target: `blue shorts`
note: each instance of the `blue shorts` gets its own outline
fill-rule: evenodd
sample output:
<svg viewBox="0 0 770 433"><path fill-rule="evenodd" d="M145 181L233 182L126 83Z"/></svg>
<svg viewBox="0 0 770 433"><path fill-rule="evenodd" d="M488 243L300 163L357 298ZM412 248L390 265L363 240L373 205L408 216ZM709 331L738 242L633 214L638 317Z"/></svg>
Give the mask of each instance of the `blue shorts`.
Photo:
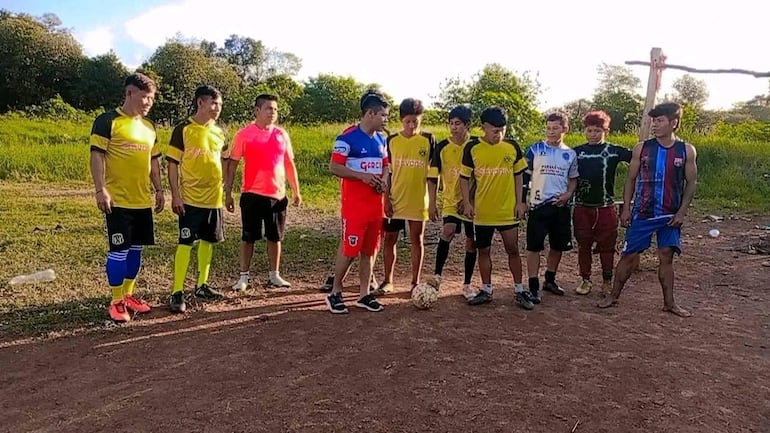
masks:
<svg viewBox="0 0 770 433"><path fill-rule="evenodd" d="M681 228L670 227L668 224L673 217L662 217L654 219L633 219L626 231L624 244L622 254L625 255L643 252L651 246L652 237L655 233L658 249L667 248L672 248L677 254L681 254Z"/></svg>

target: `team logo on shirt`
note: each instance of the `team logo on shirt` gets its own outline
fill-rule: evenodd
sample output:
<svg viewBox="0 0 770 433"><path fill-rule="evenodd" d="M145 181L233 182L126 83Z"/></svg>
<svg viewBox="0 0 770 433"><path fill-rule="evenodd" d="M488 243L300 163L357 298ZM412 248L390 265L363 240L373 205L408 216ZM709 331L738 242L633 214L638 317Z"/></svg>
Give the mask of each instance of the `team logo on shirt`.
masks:
<svg viewBox="0 0 770 433"><path fill-rule="evenodd" d="M421 149L419 150L419 154L421 157L425 157L427 154L428 153L426 149Z"/></svg>
<svg viewBox="0 0 770 433"><path fill-rule="evenodd" d="M609 151L608 153L605 149L601 154L602 157L605 158L609 157Z"/></svg>
<svg viewBox="0 0 770 433"><path fill-rule="evenodd" d="M350 246L356 246L358 242L358 236L354 235L349 235L348 238L348 242Z"/></svg>
<svg viewBox="0 0 770 433"><path fill-rule="evenodd" d="M673 163L674 166L677 167L682 167L683 165L683 158L674 158Z"/></svg>
<svg viewBox="0 0 770 433"><path fill-rule="evenodd" d="M507 164L511 164L513 163L513 159L511 155L506 155L503 157L503 161Z"/></svg>
<svg viewBox="0 0 770 433"><path fill-rule="evenodd" d="M568 161L570 159L570 155L569 152L563 152L562 156L565 161Z"/></svg>

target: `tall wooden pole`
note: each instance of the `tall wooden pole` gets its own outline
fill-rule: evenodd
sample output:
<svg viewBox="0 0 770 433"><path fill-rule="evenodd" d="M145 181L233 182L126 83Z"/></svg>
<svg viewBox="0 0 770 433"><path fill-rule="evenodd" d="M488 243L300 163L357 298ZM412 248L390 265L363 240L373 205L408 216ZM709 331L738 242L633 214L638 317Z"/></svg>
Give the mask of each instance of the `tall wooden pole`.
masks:
<svg viewBox="0 0 770 433"><path fill-rule="evenodd" d="M647 85L647 92L642 117L639 137L641 141L648 140L650 133L650 126L651 120L647 113L654 107L657 93L660 83L660 73L664 63L665 57L663 56L662 49L656 47L651 49L650 58L650 66Z"/></svg>

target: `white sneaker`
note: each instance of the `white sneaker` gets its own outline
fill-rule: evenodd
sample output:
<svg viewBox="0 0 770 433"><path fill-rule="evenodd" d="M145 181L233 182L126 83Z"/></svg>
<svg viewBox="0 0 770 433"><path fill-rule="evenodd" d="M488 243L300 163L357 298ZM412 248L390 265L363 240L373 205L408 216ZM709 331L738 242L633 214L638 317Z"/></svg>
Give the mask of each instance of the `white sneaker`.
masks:
<svg viewBox="0 0 770 433"><path fill-rule="evenodd" d="M291 287L291 284L282 278L281 277L280 275L276 274L276 275L269 277L269 281L268 281L271 286L278 287Z"/></svg>
<svg viewBox="0 0 770 433"><path fill-rule="evenodd" d="M478 291L473 288L470 284L466 284L468 285L463 285L463 296L468 300L469 300L475 297L478 292Z"/></svg>
<svg viewBox="0 0 770 433"><path fill-rule="evenodd" d="M244 277L242 276L236 284L232 286L232 290L237 291L242 291L248 288L249 285L249 281L248 277Z"/></svg>

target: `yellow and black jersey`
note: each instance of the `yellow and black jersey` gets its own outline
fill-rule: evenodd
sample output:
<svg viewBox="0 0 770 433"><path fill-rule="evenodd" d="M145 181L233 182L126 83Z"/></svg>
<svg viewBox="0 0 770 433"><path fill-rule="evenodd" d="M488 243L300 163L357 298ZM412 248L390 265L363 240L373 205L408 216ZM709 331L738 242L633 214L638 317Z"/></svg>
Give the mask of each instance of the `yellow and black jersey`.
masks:
<svg viewBox="0 0 770 433"><path fill-rule="evenodd" d="M509 225L517 223L515 216L516 197L514 176L523 173L527 168L527 163L519 145L515 141L506 139L496 144L491 144L478 137L465 145L460 176L466 178L473 178L475 182L474 204L475 212L474 224L482 226L496 226Z"/></svg>
<svg viewBox="0 0 770 433"><path fill-rule="evenodd" d="M193 206L203 208L219 208L223 206L223 179L222 158L228 158L228 148L224 131L212 120L204 124L200 124L191 117L176 125L172 133L166 157L169 162L179 164L179 171L181 195L184 203Z"/></svg>
<svg viewBox="0 0 770 433"><path fill-rule="evenodd" d="M427 188L427 178L430 161L434 152L436 142L434 136L428 132L421 132L408 138L399 133L388 136L387 144L391 173L390 199L393 206L393 218L417 221L427 221L429 200Z"/></svg>
<svg viewBox="0 0 770 433"><path fill-rule="evenodd" d="M441 214L444 216L453 216L462 220L468 220L458 210L458 206L462 201L462 195L459 183L464 148L470 142L476 139L476 137L470 136L464 143L455 143L449 138L443 140L437 144L433 156L431 160L428 178L433 179L440 179L440 185L443 192L442 199Z"/></svg>
<svg viewBox="0 0 770 433"><path fill-rule="evenodd" d="M150 175L151 159L161 156L154 124L146 118L129 116L119 108L100 114L93 123L90 138L90 150L105 153L105 186L116 207L132 209L150 208L155 203L152 196Z"/></svg>

